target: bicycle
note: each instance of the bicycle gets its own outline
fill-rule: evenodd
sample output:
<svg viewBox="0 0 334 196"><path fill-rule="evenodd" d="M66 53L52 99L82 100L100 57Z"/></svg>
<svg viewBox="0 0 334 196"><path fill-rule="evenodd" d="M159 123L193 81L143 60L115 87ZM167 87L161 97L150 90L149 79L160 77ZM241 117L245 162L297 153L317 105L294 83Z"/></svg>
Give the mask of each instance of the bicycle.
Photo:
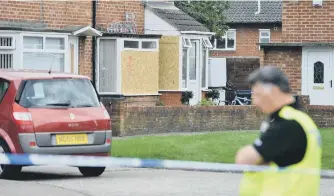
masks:
<svg viewBox="0 0 334 196"><path fill-rule="evenodd" d="M243 97L235 96L234 100L233 100L231 105L238 105L236 104L238 101L239 105L250 105L251 101L251 100L245 97ZM245 102L240 101L242 100Z"/></svg>
<svg viewBox="0 0 334 196"><path fill-rule="evenodd" d="M228 92L232 92L233 94L232 96L231 93L226 93L229 94L228 99L224 101L225 103L225 105L249 105L251 104L251 100L246 97L242 97L238 96L237 97L239 90L236 90L235 86L231 82L227 81L226 84L226 85L223 89Z"/></svg>

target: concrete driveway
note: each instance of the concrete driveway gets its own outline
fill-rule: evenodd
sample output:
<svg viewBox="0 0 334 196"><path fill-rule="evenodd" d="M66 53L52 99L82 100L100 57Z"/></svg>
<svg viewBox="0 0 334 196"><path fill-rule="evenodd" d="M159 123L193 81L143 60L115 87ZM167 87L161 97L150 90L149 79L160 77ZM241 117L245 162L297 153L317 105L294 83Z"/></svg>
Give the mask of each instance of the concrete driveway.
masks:
<svg viewBox="0 0 334 196"><path fill-rule="evenodd" d="M0 195L9 196L79 196L134 196L160 196L164 195L183 196L236 196L236 193L241 175L237 174L222 173L167 170L143 169L119 168L108 169L101 177L89 178L82 177L77 168L65 167L56 167L44 166L42 167L29 167L23 168L23 175L18 181L4 180L0 180ZM323 179L321 183L322 196L334 195L334 179Z"/></svg>

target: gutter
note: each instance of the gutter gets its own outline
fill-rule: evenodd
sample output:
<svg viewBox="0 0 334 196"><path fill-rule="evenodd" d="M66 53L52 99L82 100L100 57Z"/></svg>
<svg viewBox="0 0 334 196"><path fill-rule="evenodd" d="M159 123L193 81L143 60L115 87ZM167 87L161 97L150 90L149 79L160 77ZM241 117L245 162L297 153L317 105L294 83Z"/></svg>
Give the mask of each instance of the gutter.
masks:
<svg viewBox="0 0 334 196"><path fill-rule="evenodd" d="M181 34L190 34L205 35L214 35L217 33L211 32L207 32L193 31L180 31Z"/></svg>
<svg viewBox="0 0 334 196"><path fill-rule="evenodd" d="M258 10L255 14L255 15L259 14L261 9L261 5L260 0L258 0Z"/></svg>
<svg viewBox="0 0 334 196"><path fill-rule="evenodd" d="M96 59L95 61L96 53L96 36L92 36L92 80L94 88L96 88ZM95 29L96 27L96 1L94 0L92 2L92 28Z"/></svg>

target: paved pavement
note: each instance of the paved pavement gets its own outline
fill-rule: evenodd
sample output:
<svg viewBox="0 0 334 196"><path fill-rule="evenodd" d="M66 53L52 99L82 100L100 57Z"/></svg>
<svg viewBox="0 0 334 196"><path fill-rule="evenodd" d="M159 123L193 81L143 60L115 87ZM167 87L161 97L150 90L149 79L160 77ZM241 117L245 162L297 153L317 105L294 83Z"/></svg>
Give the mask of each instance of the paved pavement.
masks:
<svg viewBox="0 0 334 196"><path fill-rule="evenodd" d="M23 176L18 181L0 180L0 195L9 196L60 196L108 196L112 195L117 196L128 196L132 195L141 196L160 196L164 195L183 196L237 196L236 192L241 175L239 174L222 173L169 170L140 169L124 168L118 168L108 169L101 177L89 178L82 177L77 168L65 167L56 167L27 167L23 169ZM334 195L334 179L322 179L321 186L322 196Z"/></svg>

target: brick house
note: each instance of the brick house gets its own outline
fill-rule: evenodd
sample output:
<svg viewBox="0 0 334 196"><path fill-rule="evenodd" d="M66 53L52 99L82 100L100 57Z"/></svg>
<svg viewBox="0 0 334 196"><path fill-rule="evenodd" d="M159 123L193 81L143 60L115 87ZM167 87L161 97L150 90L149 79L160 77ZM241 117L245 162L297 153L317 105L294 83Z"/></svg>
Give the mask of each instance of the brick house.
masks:
<svg viewBox="0 0 334 196"><path fill-rule="evenodd" d="M143 35L144 15L144 5L142 1L94 1L88 0L83 1L2 1L0 9L0 68L29 69L50 70L68 72L90 76L101 96L110 98L114 97L131 100L127 102L139 102L153 105L158 101L159 49L159 35ZM122 28L130 25L131 28Z"/></svg>
<svg viewBox="0 0 334 196"><path fill-rule="evenodd" d="M333 58L334 52L334 1L282 1L282 38L272 43L261 43L261 65L275 65L281 67L289 77L292 84L292 89L295 94L308 98L311 105L334 105L333 74L334 62Z"/></svg>
<svg viewBox="0 0 334 196"><path fill-rule="evenodd" d="M277 42L281 40L282 30L282 22L281 18L282 14L282 1L268 1L260 0L260 8L258 2L259 1L229 1L229 8L224 13L226 19L226 23L229 27L224 37L220 40L211 40L214 47L210 52L210 58L219 58L221 63L226 65L227 80L232 82L238 89L249 89L244 79L252 71L260 66L260 59L261 53L258 44L260 42Z"/></svg>
<svg viewBox="0 0 334 196"><path fill-rule="evenodd" d="M90 27L92 19L91 9L92 3L88 1L73 2L65 1L53 1L40 2L32 1L28 2L24 1L2 1L0 9L0 53L0 68L47 69L51 68L56 71L61 71L77 73L81 73L87 75L91 75L91 40L90 36L101 36L100 32ZM53 62L52 64L45 62Z"/></svg>

